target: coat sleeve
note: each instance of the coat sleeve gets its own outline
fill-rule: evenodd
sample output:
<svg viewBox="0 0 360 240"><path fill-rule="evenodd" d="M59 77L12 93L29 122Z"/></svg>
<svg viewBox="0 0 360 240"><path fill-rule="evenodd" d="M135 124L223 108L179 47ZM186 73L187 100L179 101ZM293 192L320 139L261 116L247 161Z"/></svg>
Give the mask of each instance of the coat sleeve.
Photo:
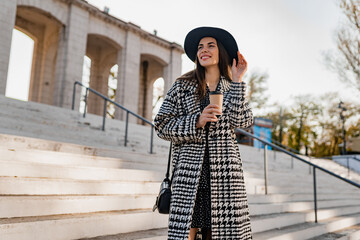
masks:
<svg viewBox="0 0 360 240"><path fill-rule="evenodd" d="M246 99L245 98L246 87L246 83L242 82L238 83L239 82L231 82L230 87L230 91L231 97L230 101L231 105L230 110L230 124L231 128L245 128L250 127L253 123L253 118L252 111Z"/></svg>
<svg viewBox="0 0 360 240"><path fill-rule="evenodd" d="M200 113L189 114L187 115L183 115L179 112L179 108L183 107L180 100L180 87L181 87L179 82L175 82L175 83L168 92L160 109L154 120L155 130L158 136L165 140L171 141L175 143L196 142L201 142L203 130L202 128L196 128L196 124L199 117Z"/></svg>

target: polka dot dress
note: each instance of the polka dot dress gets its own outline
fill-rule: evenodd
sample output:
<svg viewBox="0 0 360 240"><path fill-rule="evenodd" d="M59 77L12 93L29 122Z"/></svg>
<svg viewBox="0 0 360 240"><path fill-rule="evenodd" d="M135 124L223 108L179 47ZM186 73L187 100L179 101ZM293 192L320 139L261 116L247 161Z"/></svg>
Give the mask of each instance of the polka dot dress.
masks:
<svg viewBox="0 0 360 240"><path fill-rule="evenodd" d="M205 154L198 187L192 219L191 228L211 228L211 205L210 201L211 197L210 182L210 170L209 153L208 144L206 139L206 145ZM206 106L210 104L209 95L209 90L207 86L205 97L201 99L200 103L201 107L202 112ZM207 138L209 130L209 123L207 123L205 127L206 133L206 138ZM218 85L216 90L219 90L220 85Z"/></svg>

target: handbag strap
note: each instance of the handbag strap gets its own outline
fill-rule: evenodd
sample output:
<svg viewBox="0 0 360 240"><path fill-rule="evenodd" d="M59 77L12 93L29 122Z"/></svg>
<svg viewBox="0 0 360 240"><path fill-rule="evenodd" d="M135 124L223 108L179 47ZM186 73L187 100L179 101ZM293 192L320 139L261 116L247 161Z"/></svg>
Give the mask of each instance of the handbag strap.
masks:
<svg viewBox="0 0 360 240"><path fill-rule="evenodd" d="M169 154L168 159L167 171L165 177L166 175L166 179L170 179L169 178L170 165L171 159L172 143L172 142L170 142ZM170 182L172 182L172 177L171 180Z"/></svg>

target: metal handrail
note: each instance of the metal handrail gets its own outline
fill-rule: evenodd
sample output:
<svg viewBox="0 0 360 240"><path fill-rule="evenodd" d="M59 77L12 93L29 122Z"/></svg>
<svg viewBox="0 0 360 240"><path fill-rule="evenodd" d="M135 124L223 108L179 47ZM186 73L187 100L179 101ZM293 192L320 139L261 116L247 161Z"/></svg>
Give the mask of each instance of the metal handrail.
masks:
<svg viewBox="0 0 360 240"><path fill-rule="evenodd" d="M355 160L360 162L360 159L357 158L353 156L341 155L342 158L346 158L346 162L347 162L346 166L348 171L348 177L350 177L351 168L350 167L350 163L349 159L351 160ZM359 172L357 171L353 169L355 172ZM330 158L333 160L334 160L334 158ZM345 167L344 165L340 164L341 165Z"/></svg>
<svg viewBox="0 0 360 240"><path fill-rule="evenodd" d="M352 159L360 162L360 159L357 158L353 156L350 156L348 157ZM346 155L345 154L345 156L346 156Z"/></svg>
<svg viewBox="0 0 360 240"><path fill-rule="evenodd" d="M72 110L74 110L75 105L76 85L79 85L85 88L86 88L85 99L85 107L83 115L84 119L86 115L86 110L88 94L89 91L100 97L104 99L103 123L102 127L102 131L105 131L105 122L106 116L107 102L111 103L117 107L125 111L126 111L126 118L125 135L125 139L124 146L127 146L128 126L128 122L129 114L130 114L143 121L151 126L150 147L150 152L152 155L153 151L153 137L154 127L153 123L141 116L131 111L107 97L95 90L91 88L86 86L80 82L75 80L74 84L73 89Z"/></svg>
<svg viewBox="0 0 360 240"><path fill-rule="evenodd" d="M241 129L236 129L235 132L238 133L242 134L257 140L261 142L265 145L264 148L264 165L265 187L265 194L267 194L267 184L268 186L267 179L268 174L267 171L267 145L271 146L272 148L282 152L309 165L313 167L313 180L314 198L315 220L316 224L317 222L317 202L316 181L316 169L318 169L337 178L354 186L358 188L360 188L360 184L354 182L348 179L342 177L326 169L321 167L290 152L278 146L256 136Z"/></svg>

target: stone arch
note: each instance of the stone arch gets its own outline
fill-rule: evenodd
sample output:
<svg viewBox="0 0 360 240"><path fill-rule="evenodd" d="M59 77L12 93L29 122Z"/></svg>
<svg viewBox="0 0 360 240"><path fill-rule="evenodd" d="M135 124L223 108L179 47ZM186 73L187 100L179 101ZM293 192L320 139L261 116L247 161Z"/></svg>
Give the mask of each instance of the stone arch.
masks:
<svg viewBox="0 0 360 240"><path fill-rule="evenodd" d="M118 64L118 56L121 50L120 45L105 36L100 35L96 34L88 34L86 51L86 55L91 59L90 82L89 86L104 95L108 97L108 82L109 78L110 70L114 65ZM103 113L104 102L102 98L99 97L94 94L89 93L88 106L88 112L95 114L102 115Z"/></svg>
<svg viewBox="0 0 360 240"><path fill-rule="evenodd" d="M53 95L55 79L56 64L57 52L60 33L64 27L61 22L49 13L37 8L24 6L18 6L16 11L15 28L27 35L34 40L34 46L32 62L28 100L38 102L49 104L53 104Z"/></svg>
<svg viewBox="0 0 360 240"><path fill-rule="evenodd" d="M139 87L138 110L139 114L147 119L152 119L152 113L153 85L156 80L161 77L164 77L164 68L168 65L163 60L156 56L147 54L142 54L140 60L140 78Z"/></svg>
<svg viewBox="0 0 360 240"><path fill-rule="evenodd" d="M106 36L106 38L114 44L122 47L125 46L126 31L122 29L115 25L112 25L108 23L105 23L105 27L103 22L95 17L90 15L89 18L88 29L88 33L89 35L93 35Z"/></svg>
<svg viewBox="0 0 360 240"><path fill-rule="evenodd" d="M31 9L35 9L42 12L50 18L54 18L55 19L63 25L66 25L67 19L67 14L68 8L67 4L63 4L62 2L54 1L29 0L17 0L17 7L20 8L24 7L27 8Z"/></svg>

